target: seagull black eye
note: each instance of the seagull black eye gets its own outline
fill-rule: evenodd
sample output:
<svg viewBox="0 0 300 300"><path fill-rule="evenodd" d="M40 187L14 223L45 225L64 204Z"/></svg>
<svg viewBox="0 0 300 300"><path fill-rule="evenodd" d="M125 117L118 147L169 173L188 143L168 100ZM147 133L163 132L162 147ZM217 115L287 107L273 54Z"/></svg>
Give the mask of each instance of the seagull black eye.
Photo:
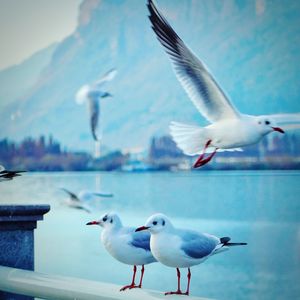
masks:
<svg viewBox="0 0 300 300"><path fill-rule="evenodd" d="M153 225L157 225L157 221L153 221Z"/></svg>
<svg viewBox="0 0 300 300"><path fill-rule="evenodd" d="M165 225L165 221L163 219L162 223L163 227Z"/></svg>
<svg viewBox="0 0 300 300"><path fill-rule="evenodd" d="M103 216L103 221L106 222L107 220L107 216L105 216L104 218Z"/></svg>
<svg viewBox="0 0 300 300"><path fill-rule="evenodd" d="M113 219L112 220L111 218L110 223L113 223Z"/></svg>
<svg viewBox="0 0 300 300"><path fill-rule="evenodd" d="M270 121L265 121L265 124L268 125L270 124Z"/></svg>

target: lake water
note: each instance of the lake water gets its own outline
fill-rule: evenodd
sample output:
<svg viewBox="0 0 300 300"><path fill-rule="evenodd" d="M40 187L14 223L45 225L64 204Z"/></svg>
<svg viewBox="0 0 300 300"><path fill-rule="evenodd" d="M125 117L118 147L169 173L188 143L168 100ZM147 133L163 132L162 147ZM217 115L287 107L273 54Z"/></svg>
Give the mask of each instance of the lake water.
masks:
<svg viewBox="0 0 300 300"><path fill-rule="evenodd" d="M300 299L300 172L286 171L237 171L207 172L200 171L176 173L165 172L149 173L92 173L87 172L61 173L29 173L11 182L0 183L1 203L42 204L51 204L51 210L39 224L35 234L36 271L114 283L121 286L129 283L131 279L131 266L124 265L111 258L100 243L101 228L94 226L85 226L86 222L97 219L105 212L113 210L119 213L125 225L141 226L150 215L156 212L162 212L169 216L176 227L186 227L221 236L230 236L234 242L248 242L248 246L232 248L228 251L210 258L202 264L192 268L191 295L225 300L244 299ZM67 207L62 203L67 196L60 190L61 186L76 192L84 189L93 190L100 189L114 193L114 197L92 202L94 210L91 214ZM175 290L177 279L175 270L156 263L145 267L144 288L164 291ZM182 271L185 283L186 270Z"/></svg>

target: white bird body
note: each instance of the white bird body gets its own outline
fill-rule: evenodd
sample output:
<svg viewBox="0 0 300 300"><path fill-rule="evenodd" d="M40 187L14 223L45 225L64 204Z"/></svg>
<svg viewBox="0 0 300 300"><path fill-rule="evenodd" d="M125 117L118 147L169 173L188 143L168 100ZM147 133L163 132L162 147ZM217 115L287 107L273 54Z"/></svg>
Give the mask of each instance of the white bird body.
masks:
<svg viewBox="0 0 300 300"><path fill-rule="evenodd" d="M150 251L146 251L142 248L132 247L131 243L133 239L133 233L135 235L134 228L130 228L121 226L111 229L104 229L101 234L101 240L106 250L117 260L125 264L132 265L142 265L150 263L155 261Z"/></svg>
<svg viewBox="0 0 300 300"><path fill-rule="evenodd" d="M256 126L255 117L243 115L239 118L233 119L227 119L216 122L209 125L205 127L208 131L207 137L212 140L211 145L217 148L224 149L228 149L242 147L242 146L254 144L260 141L265 134L272 131L268 129L264 135L257 127L257 130L251 129Z"/></svg>
<svg viewBox="0 0 300 300"><path fill-rule="evenodd" d="M181 248L182 246L182 241L180 237L175 234L169 233L161 233L159 234L152 234L150 240L150 246L153 256L160 262L165 265L170 267L181 268L187 268L201 263L205 261L209 256L213 254L215 250L211 253L203 258L195 259L187 256ZM212 235L210 238L214 238ZM217 241L219 242L219 238ZM172 245L172 247L169 246Z"/></svg>
<svg viewBox="0 0 300 300"><path fill-rule="evenodd" d="M129 227L124 227L118 215L114 213L110 213L104 215L100 220L87 223L87 225L98 225L104 228L101 234L101 240L105 248L110 254L114 258L122 263L134 266L133 273L132 283L121 288L121 291L134 288L142 288L142 283L144 271L144 265L156 262L156 260L153 256L150 250L150 232L135 232L135 228ZM139 285L135 285L136 266L142 266L141 271L141 276Z"/></svg>
<svg viewBox="0 0 300 300"><path fill-rule="evenodd" d="M243 115L237 110L223 91L202 61L190 50L180 38L167 21L161 12L157 9L152 0L148 0L148 8L150 12L149 18L157 38L166 51L170 58L177 78L193 103L201 115L205 117L210 124L205 127L201 127L172 122L170 126L170 132L173 139L177 145L185 154L190 155L201 154L194 166L198 167L202 166L210 161L217 151L230 151L241 150L240 147L246 146L257 143L267 134L274 131L284 133L284 131L276 125L281 124L287 125L286 128L299 128L300 120L300 114L284 114L264 116L257 116ZM204 158L205 153L211 153L210 157Z"/></svg>

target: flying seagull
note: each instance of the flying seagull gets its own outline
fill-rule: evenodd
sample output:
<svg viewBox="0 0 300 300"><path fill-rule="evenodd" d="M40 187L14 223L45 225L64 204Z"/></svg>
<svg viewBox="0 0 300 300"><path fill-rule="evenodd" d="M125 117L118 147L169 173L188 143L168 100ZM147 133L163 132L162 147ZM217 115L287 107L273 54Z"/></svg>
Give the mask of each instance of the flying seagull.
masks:
<svg viewBox="0 0 300 300"><path fill-rule="evenodd" d="M20 172L21 173L23 173L27 171L13 170L6 170L1 164L0 166L0 182L4 181L8 181L13 179L14 177L21 176Z"/></svg>
<svg viewBox="0 0 300 300"><path fill-rule="evenodd" d="M150 250L150 232L135 232L134 227L124 227L119 216L115 213L107 213L97 221L88 222L86 225L98 225L102 227L101 241L108 252L117 260L125 264L133 265L133 276L131 284L124 286L119 291L123 291L127 289L140 288L142 287L142 283L144 272L144 265L149 264L156 261ZM135 282L136 272L139 265L141 266L141 276L138 286Z"/></svg>
<svg viewBox="0 0 300 300"><path fill-rule="evenodd" d="M60 188L62 190L69 195L69 198L67 202L66 200L66 204L70 207L83 210L89 213L91 212L88 202L96 197L113 197L113 194L104 192L92 192L84 190L80 191L78 195L71 191L64 188Z"/></svg>
<svg viewBox="0 0 300 300"><path fill-rule="evenodd" d="M229 237L225 237L219 238L212 235L187 229L179 229L174 227L169 219L164 214L155 214L148 219L145 225L136 229L137 232L149 230L151 234L150 243L150 248L153 255L158 261L167 266L172 267L177 269L178 285L177 291L173 292L166 292L165 295L174 294L189 295L189 291L191 275L190 267L201 263L211 256L229 249L230 246L246 245L246 243L231 243ZM182 292L180 285L180 272L179 268L188 268L188 280L186 292Z"/></svg>
<svg viewBox="0 0 300 300"><path fill-rule="evenodd" d="M186 155L192 155L201 154L194 165L195 168L203 166L211 160L217 151L241 151L241 147L257 143L265 136L270 133L276 131L284 134L283 128L277 126L288 123L287 129L295 127L299 128L300 118L300 113L292 114L266 115L256 116L241 114L234 106L205 66L185 44L176 33L159 10L157 9L152 0L148 0L148 7L150 14L149 18L157 38L165 50L171 60L177 78L185 90L191 100L198 110L211 124L205 127L184 124L176 122L172 122L170 126L170 131L173 139L177 145ZM205 153L210 153L206 158Z"/></svg>
<svg viewBox="0 0 300 300"><path fill-rule="evenodd" d="M90 84L86 84L81 87L76 94L76 103L81 104L88 102L89 107L90 121L91 132L94 140L99 142L100 138L100 130L98 129L100 114L100 102L99 104L101 98L112 97L112 96L109 92L103 91L103 85L107 82L112 80L115 76L117 72L116 69L111 69L106 73L97 81Z"/></svg>

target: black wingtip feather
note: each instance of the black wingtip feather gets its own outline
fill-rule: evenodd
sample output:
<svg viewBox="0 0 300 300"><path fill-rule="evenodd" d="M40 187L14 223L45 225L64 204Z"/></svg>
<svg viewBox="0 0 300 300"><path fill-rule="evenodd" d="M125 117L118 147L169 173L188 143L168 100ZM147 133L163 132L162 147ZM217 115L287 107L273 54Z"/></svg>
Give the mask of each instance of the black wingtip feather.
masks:
<svg viewBox="0 0 300 300"><path fill-rule="evenodd" d="M147 6L150 13L149 17L148 15L150 21L152 25L152 28L156 35L159 41L166 49L168 53L169 54L175 57L179 55L178 42L182 41L181 40L174 30L172 28L168 22L155 6L152 0L148 0L148 2Z"/></svg>
<svg viewBox="0 0 300 300"><path fill-rule="evenodd" d="M229 237L224 237L220 238L221 245L222 243L225 246L237 246L242 245L246 245L248 244L244 242L236 243L232 243L228 242L232 239Z"/></svg>

